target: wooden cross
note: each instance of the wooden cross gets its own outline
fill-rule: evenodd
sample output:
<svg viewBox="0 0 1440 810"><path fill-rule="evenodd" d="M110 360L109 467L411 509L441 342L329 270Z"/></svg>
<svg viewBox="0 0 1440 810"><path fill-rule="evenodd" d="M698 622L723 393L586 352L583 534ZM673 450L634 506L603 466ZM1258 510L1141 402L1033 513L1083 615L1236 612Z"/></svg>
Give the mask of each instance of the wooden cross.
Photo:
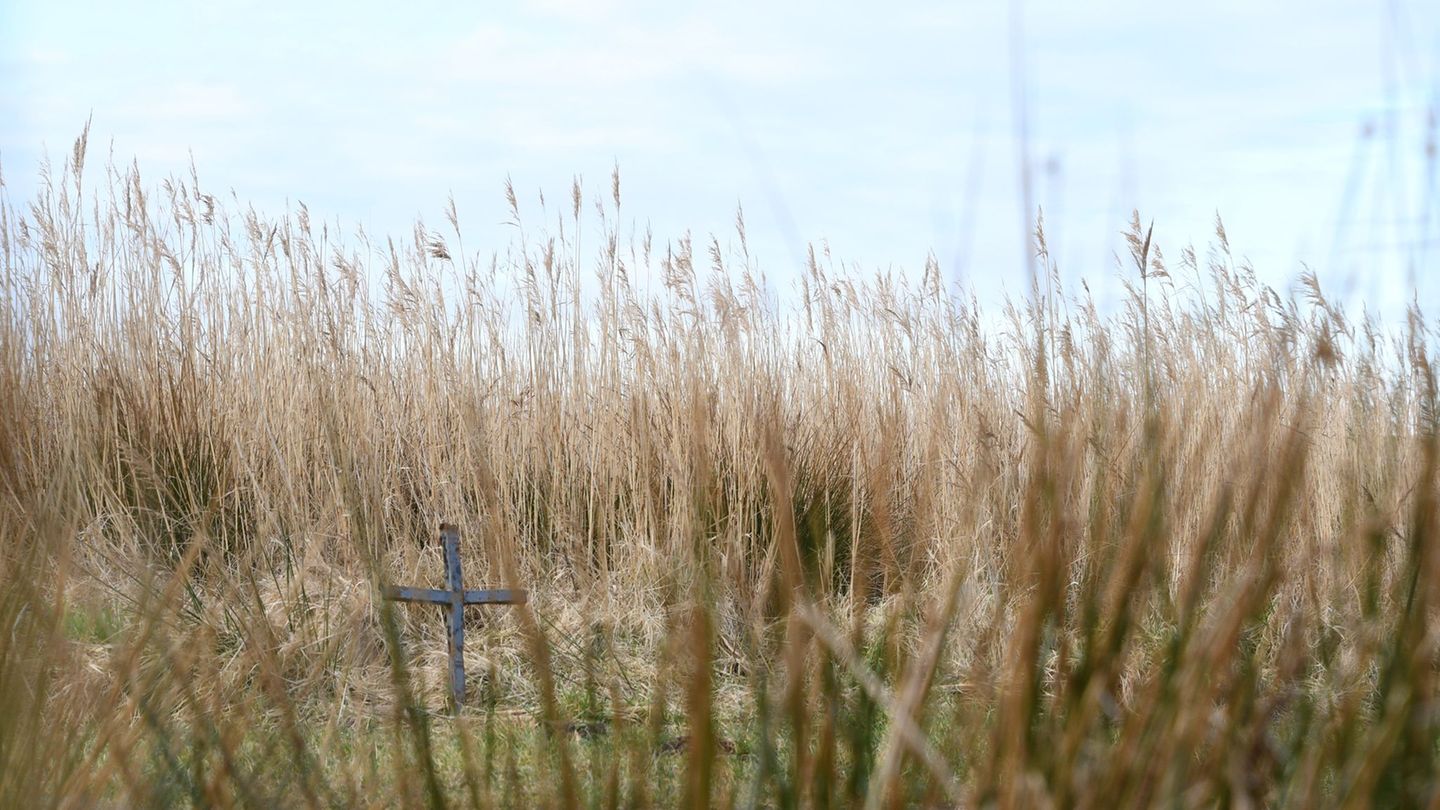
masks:
<svg viewBox="0 0 1440 810"><path fill-rule="evenodd" d="M448 587L444 589L393 586L385 588L384 595L387 600L430 603L447 607L446 618L453 704L457 712L463 704L465 688L463 657L464 632L463 625L463 607L467 605L488 604L522 604L527 602L528 596L525 590L499 589L465 590L463 586L459 548L459 531L455 524L442 524L440 532L445 557Z"/></svg>

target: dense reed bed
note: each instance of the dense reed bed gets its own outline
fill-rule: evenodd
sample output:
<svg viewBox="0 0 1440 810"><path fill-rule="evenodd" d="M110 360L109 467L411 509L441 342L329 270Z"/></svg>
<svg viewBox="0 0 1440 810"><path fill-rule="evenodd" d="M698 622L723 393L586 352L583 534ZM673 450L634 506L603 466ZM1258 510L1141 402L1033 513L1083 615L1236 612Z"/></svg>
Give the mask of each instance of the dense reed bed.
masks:
<svg viewBox="0 0 1440 810"><path fill-rule="evenodd" d="M727 236L659 239L625 224L618 179L595 200L584 190L526 217L510 191L515 238L505 249L465 244L453 204L444 224L383 241L316 222L303 206L276 218L206 193L192 175L147 188L134 168L84 171L85 139L32 200L5 203L0 234L0 806L518 806L1411 806L1437 802L1437 614L1440 580L1433 325L1417 309L1405 325L1352 320L1308 277L1298 297L1266 289L1224 241L1166 256L1137 217L1121 268L1131 295L1113 314L1061 285L1037 233L1039 278L1025 302L995 312L960 294L934 262L912 274L862 274L816 251L794 290L777 293L748 252L742 218ZM377 600L384 583L440 584L440 521L459 523L469 582L530 588L531 605L469 613L470 701L449 712L439 612Z"/></svg>

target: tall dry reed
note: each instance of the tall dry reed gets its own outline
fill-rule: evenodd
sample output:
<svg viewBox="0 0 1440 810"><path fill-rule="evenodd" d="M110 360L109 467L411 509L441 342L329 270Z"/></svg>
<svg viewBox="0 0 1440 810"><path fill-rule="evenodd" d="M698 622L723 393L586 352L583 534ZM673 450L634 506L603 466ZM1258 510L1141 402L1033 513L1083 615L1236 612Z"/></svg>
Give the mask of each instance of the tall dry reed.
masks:
<svg viewBox="0 0 1440 810"><path fill-rule="evenodd" d="M1437 801L1437 460L1433 325L1417 310L1404 326L1352 319L1308 276L1300 296L1279 295L1232 255L1222 227L1212 248L1167 261L1137 216L1130 233L1129 298L1114 314L1064 290L1037 233L1048 290L996 312L951 288L934 261L916 275L859 273L814 250L794 292L776 294L749 251L742 217L730 237L656 239L621 220L618 177L592 211L578 182L562 211L541 205L537 227L507 188L517 239L495 254L466 244L453 203L443 226L384 241L313 220L304 205L275 218L204 192L193 175L147 188L134 167L86 171L83 136L57 175L46 168L35 199L0 208L0 805L769 805L774 806L1418 805ZM436 526L458 522L470 581L529 587L530 607L471 614L471 705L446 716L443 624L433 612L377 602L380 584L442 582Z"/></svg>

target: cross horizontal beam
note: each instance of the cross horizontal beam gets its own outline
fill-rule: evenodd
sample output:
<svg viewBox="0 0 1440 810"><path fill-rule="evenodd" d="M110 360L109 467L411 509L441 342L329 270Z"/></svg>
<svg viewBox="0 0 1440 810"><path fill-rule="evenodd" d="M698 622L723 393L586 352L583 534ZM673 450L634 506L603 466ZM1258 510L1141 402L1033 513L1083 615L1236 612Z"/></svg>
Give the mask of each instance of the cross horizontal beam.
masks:
<svg viewBox="0 0 1440 810"><path fill-rule="evenodd" d="M442 604L451 604L456 591L440 589L400 586L386 587L384 594L385 598L390 600ZM505 589L465 589L463 593L462 603L466 605L485 604L523 604L527 602L527 592L523 590Z"/></svg>

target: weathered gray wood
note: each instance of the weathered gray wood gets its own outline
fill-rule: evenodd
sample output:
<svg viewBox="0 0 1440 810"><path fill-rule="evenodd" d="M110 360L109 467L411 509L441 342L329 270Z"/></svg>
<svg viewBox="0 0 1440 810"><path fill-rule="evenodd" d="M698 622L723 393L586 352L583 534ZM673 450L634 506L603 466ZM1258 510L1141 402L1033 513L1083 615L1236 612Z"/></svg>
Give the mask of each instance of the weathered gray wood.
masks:
<svg viewBox="0 0 1440 810"><path fill-rule="evenodd" d="M451 592L447 589L438 589L401 586L386 587L384 594L385 598L394 601L422 602L449 605L451 601ZM527 602L528 594L525 590L505 589L466 589L464 593L464 604L469 605L492 604L522 604Z"/></svg>
<svg viewBox="0 0 1440 810"><path fill-rule="evenodd" d="M464 702L465 680L463 661L464 632L463 623L463 606L473 604L524 604L528 599L527 591L511 589L464 590L459 550L459 529L452 524L442 524L441 535L446 565L447 589L437 589L402 586L386 587L384 597L389 600L429 603L447 607L446 616L448 649L451 674L452 701L457 712Z"/></svg>

